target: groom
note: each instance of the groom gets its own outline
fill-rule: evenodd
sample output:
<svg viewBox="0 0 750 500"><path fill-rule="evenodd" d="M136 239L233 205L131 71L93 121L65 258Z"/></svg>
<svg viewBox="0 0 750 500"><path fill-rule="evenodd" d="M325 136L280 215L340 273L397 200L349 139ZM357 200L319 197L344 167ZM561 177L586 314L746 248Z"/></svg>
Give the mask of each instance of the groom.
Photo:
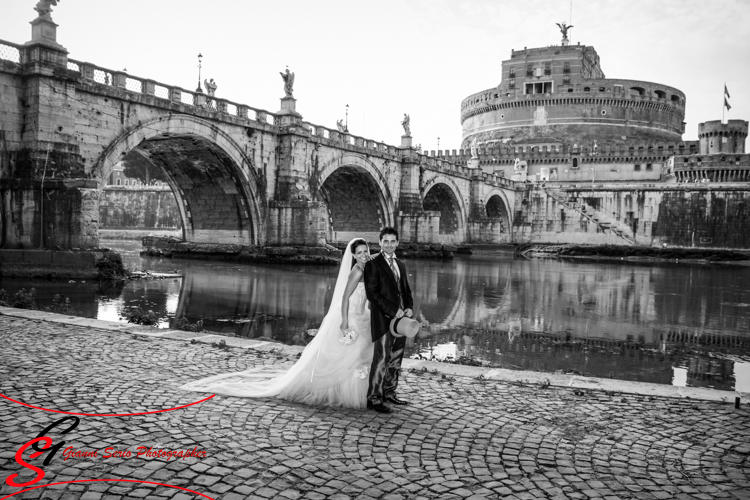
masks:
<svg viewBox="0 0 750 500"><path fill-rule="evenodd" d="M395 257L395 251L398 245L398 233L394 227L386 227L380 231L380 241L381 252L367 263L364 270L364 277L366 296L370 303L371 315L371 332L374 345L373 361L371 366L367 399L367 407L382 413L388 413L392 410L385 403L386 401L398 405L404 405L408 403L398 398L396 393L399 372L405 348L406 338L394 336L390 331L390 323L393 318L413 317L413 301L404 264Z"/></svg>

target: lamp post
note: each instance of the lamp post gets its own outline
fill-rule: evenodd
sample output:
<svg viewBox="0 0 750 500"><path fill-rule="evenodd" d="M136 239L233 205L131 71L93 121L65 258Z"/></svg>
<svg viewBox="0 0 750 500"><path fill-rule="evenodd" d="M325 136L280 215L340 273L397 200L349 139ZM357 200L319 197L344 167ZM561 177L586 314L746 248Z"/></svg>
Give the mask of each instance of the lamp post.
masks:
<svg viewBox="0 0 750 500"><path fill-rule="evenodd" d="M199 53L198 56L198 67L199 71L198 78L198 86L196 90L196 92L202 93L203 91L201 87L201 77L202 57L203 57L201 53Z"/></svg>
<svg viewBox="0 0 750 500"><path fill-rule="evenodd" d="M440 139L438 136L437 141L437 145L438 155L439 153L439 149Z"/></svg>
<svg viewBox="0 0 750 500"><path fill-rule="evenodd" d="M348 114L349 106L350 105L346 104L346 115L345 128L345 132L349 133L348 132Z"/></svg>

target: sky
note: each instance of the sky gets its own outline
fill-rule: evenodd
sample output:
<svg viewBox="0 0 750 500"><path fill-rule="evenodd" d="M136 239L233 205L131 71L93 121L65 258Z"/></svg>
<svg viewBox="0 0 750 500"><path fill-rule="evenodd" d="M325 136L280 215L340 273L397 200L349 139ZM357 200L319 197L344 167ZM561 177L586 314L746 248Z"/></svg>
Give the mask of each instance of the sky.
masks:
<svg viewBox="0 0 750 500"><path fill-rule="evenodd" d="M568 22L571 42L596 47L605 76L655 82L681 89L687 96L685 140L697 140L698 123L722 118L724 83L731 94L726 119L750 119L750 98L744 87L750 80L750 0L523 0L380 0L376 1L338 0L214 0L210 2L191 0L59 0L51 16L58 25L57 41L69 51L69 58L166 84L194 91L198 83L198 53L202 54L201 79L213 78L218 86L216 96L275 113L284 94L280 73L287 67L295 73L294 94L297 109L305 121L335 129L337 119L347 120L351 134L399 146L404 113L409 113L413 143L427 150L461 148L460 102L467 96L499 85L502 61L510 58L511 50L560 44L561 35L556 23ZM36 0L0 0L0 40L21 44L30 40Z"/></svg>

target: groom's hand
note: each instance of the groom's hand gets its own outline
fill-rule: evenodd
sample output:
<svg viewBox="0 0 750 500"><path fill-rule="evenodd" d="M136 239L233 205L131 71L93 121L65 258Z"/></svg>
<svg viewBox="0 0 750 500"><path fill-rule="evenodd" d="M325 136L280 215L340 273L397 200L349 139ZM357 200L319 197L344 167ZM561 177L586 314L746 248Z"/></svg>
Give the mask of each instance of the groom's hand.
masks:
<svg viewBox="0 0 750 500"><path fill-rule="evenodd" d="M404 312L404 315L408 317L409 318L413 318L413 312L411 308L407 308Z"/></svg>
<svg viewBox="0 0 750 500"><path fill-rule="evenodd" d="M399 308L397 312L395 317L398 318L400 318L404 316L405 314L405 312L401 309Z"/></svg>

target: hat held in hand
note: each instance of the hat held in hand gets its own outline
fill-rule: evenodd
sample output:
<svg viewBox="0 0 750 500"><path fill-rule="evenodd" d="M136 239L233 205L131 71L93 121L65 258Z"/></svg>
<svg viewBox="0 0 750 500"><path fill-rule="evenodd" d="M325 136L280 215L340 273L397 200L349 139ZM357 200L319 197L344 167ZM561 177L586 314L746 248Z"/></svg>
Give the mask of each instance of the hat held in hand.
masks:
<svg viewBox="0 0 750 500"><path fill-rule="evenodd" d="M401 337L414 338L417 334L419 332L420 326L419 322L411 318L404 316L400 318L393 318L390 323L390 331L393 336L398 338Z"/></svg>

